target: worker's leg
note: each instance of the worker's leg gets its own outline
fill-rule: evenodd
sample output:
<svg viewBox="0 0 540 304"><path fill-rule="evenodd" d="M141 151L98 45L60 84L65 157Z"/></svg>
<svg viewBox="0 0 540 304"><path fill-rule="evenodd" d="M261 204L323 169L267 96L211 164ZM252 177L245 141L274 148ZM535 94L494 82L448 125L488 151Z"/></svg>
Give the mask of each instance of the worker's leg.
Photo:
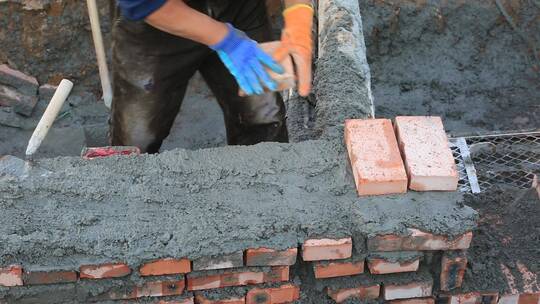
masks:
<svg viewBox="0 0 540 304"><path fill-rule="evenodd" d="M212 54L204 62L200 69L201 73L219 102L224 112L227 130L228 144L247 145L267 141L287 142L288 138L285 120L285 106L279 93L268 93L258 96L240 97L237 84L234 78L225 67L216 54ZM210 13L213 17L221 21L228 22L244 32L253 39L259 42L270 41L272 37L270 24L266 12L265 0L209 0Z"/></svg>
<svg viewBox="0 0 540 304"><path fill-rule="evenodd" d="M130 145L139 147L143 152L156 153L167 136L180 108L188 82L202 61L211 52L208 48L194 42L167 34L152 27L143 22L133 22L120 18L115 24L113 31L113 56L112 60L113 80L113 95L112 110L110 122L111 145Z"/></svg>

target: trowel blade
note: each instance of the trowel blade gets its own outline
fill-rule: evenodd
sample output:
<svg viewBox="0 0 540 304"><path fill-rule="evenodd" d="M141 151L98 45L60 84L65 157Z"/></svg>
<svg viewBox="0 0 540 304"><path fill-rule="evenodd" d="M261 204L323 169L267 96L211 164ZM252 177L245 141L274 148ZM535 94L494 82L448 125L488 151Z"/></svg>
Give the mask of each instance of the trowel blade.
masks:
<svg viewBox="0 0 540 304"><path fill-rule="evenodd" d="M52 172L41 168L37 167L33 165L29 162L11 155L0 156L0 177L5 177L7 176L19 179L24 179L31 175L44 177L50 174Z"/></svg>

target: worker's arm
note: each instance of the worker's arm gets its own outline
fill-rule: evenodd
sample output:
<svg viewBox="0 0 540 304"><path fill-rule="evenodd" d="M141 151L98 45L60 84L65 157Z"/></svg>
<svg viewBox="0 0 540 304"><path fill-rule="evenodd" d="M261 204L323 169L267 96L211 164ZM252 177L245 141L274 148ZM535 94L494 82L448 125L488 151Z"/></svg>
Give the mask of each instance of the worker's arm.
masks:
<svg viewBox="0 0 540 304"><path fill-rule="evenodd" d="M282 45L274 54L276 60L280 61L288 55L292 55L296 68L299 94L302 96L307 96L311 89L311 83L312 77L311 73L312 67L312 57L313 41L312 36L313 16L314 12L311 0L285 0L285 9L283 13L285 24L282 34Z"/></svg>
<svg viewBox="0 0 540 304"><path fill-rule="evenodd" d="M242 32L236 29L232 25L219 22L191 8L181 0L119 0L119 4L125 17L137 20L143 19L149 24L163 31L204 44L215 50L224 64L235 78L241 89L249 95L263 93L263 85L274 91L277 85L269 76L263 67L264 64L276 73L283 73L283 68L259 48L256 42L250 39Z"/></svg>

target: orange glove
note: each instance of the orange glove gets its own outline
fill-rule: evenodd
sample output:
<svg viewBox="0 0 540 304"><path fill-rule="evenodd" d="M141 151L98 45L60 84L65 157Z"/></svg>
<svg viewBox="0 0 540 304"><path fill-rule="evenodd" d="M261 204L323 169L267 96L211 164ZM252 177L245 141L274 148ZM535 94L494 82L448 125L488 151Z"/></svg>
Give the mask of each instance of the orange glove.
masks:
<svg viewBox="0 0 540 304"><path fill-rule="evenodd" d="M298 91L301 96L306 96L310 93L312 77L312 51L313 47L312 34L313 17L314 11L312 6L307 4L296 4L283 11L285 25L282 32L281 45L274 54L275 60L279 62L287 57L287 55L291 55L295 64L297 73Z"/></svg>

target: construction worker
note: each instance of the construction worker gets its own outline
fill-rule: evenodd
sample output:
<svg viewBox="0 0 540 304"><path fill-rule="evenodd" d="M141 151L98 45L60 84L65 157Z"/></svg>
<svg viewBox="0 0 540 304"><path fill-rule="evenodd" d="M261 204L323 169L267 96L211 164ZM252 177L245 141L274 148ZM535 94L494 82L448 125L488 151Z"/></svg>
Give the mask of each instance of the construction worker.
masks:
<svg viewBox="0 0 540 304"><path fill-rule="evenodd" d="M138 146L142 152L156 153L167 136L181 105L190 78L199 71L217 99L224 113L229 144L246 145L266 141L287 142L288 136L285 121L285 109L280 95L268 91L276 89L276 84L268 75L265 68L282 74L282 67L277 63L290 54L295 64L299 94L305 96L310 93L312 54L312 27L313 9L310 0L286 0L285 5L281 47L273 54L266 54L259 48L257 42L271 41L271 28L264 0L117 0L121 15L113 23L113 97L110 134L112 145ZM249 96L239 97L239 88Z"/></svg>

